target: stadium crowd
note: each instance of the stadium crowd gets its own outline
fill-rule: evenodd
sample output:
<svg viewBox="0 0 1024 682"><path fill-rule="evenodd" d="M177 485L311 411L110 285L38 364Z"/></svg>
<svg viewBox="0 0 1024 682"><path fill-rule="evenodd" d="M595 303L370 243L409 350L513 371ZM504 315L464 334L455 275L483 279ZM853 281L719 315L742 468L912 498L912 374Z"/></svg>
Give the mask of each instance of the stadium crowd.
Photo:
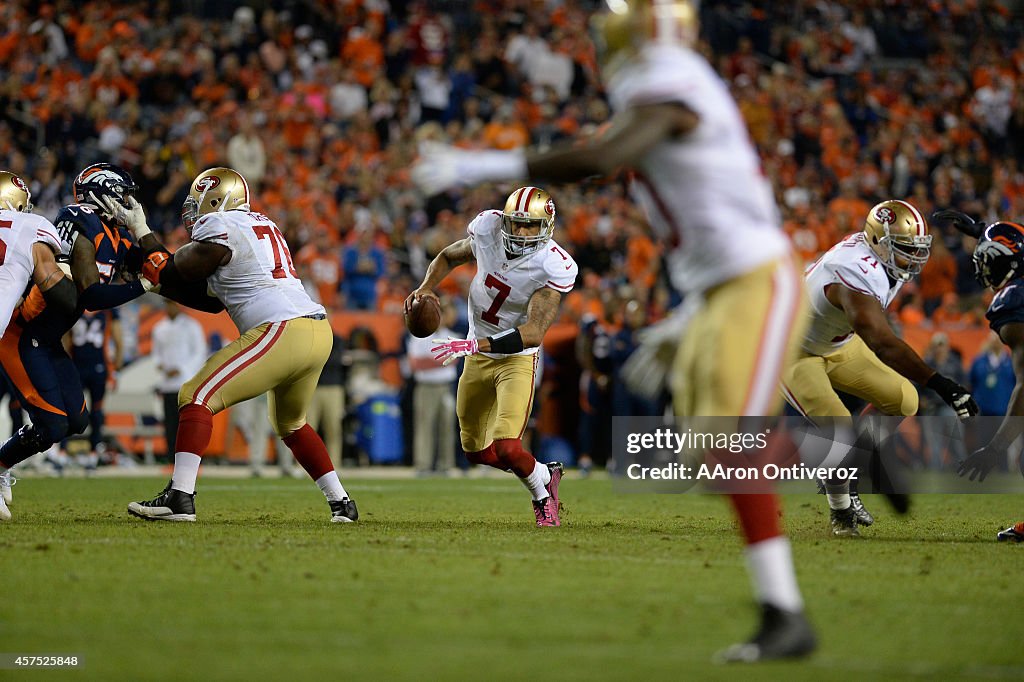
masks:
<svg viewBox="0 0 1024 682"><path fill-rule="evenodd" d="M206 167L225 163L244 173L254 190L254 207L274 217L286 234L302 278L329 309L398 312L435 253L459 237L477 211L502 205L507 188L472 189L425 199L413 189L407 173L420 144L431 139L473 149L544 145L570 135L599 134L610 113L596 72L597 54L588 29L596 1L390 2L383 0L261 2L0 0L0 166L31 179L37 210L51 218L70 197L70 180L85 164L107 160L131 170L153 226L170 246L185 242L179 214L190 179ZM925 214L951 206L986 220L1024 216L1024 6L1010 0L707 0L702 3L702 47L736 96L776 192L785 227L804 258L810 260L860 226L871 205L889 197L907 198ZM551 188L557 205L559 237L580 264L580 280L562 316L592 337L597 320L611 336L661 317L672 303L657 250L622 179ZM984 295L972 275L970 239L938 231L930 261L915 286L906 287L891 312L901 323L945 330L983 325ZM617 365L592 356L598 344L581 343L577 359L591 381L604 384ZM463 301L471 274L449 277L445 294ZM465 328L465 309L461 304L454 329Z"/></svg>

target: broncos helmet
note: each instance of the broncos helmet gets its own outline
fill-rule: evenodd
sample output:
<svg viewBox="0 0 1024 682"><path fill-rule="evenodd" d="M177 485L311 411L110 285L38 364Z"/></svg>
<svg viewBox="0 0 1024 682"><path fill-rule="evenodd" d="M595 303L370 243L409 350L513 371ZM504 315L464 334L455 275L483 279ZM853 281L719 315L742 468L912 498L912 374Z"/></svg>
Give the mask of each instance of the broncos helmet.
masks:
<svg viewBox="0 0 1024 682"><path fill-rule="evenodd" d="M973 262L976 279L984 286L997 290L1004 288L1010 281L1024 276L1024 226L1016 223L1001 221L990 225L985 229L973 254Z"/></svg>
<svg viewBox="0 0 1024 682"><path fill-rule="evenodd" d="M27 184L21 177L8 171L0 171L0 209L4 209L19 212L30 212L34 209L31 200L31 193Z"/></svg>
<svg viewBox="0 0 1024 682"><path fill-rule="evenodd" d="M127 198L134 195L138 187L129 173L120 167L107 163L95 163L82 170L75 179L73 185L73 192L76 203L93 205L104 220L110 220L114 217L107 213L100 201L106 196L127 207Z"/></svg>

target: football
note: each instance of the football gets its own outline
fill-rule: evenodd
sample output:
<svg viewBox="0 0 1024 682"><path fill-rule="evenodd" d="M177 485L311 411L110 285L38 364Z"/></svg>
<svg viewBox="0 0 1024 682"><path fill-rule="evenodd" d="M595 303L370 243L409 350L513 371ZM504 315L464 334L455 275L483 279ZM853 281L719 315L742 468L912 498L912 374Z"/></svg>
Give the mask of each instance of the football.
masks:
<svg viewBox="0 0 1024 682"><path fill-rule="evenodd" d="M435 333L440 325L441 317L441 312L439 304L436 299L424 296L416 300L405 317L405 324L410 333L417 338L424 338Z"/></svg>

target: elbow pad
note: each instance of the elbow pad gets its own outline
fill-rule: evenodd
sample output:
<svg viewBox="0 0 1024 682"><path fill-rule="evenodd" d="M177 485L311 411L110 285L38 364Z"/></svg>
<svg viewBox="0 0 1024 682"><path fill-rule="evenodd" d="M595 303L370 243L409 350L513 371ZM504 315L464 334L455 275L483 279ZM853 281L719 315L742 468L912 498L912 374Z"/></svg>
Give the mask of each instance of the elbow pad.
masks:
<svg viewBox="0 0 1024 682"><path fill-rule="evenodd" d="M70 279L62 277L60 281L52 287L42 292L43 299L46 303L47 307L64 314L65 313L70 315L76 311L78 306L78 294L77 289Z"/></svg>

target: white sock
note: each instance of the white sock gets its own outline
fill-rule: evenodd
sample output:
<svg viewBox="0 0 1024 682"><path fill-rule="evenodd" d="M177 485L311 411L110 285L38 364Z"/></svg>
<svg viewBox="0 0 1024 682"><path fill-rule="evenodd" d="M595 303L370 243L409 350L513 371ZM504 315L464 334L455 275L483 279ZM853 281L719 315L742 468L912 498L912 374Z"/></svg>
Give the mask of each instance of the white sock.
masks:
<svg viewBox="0 0 1024 682"><path fill-rule="evenodd" d="M541 500L550 496L545 487L550 481L551 477L549 467L537 461L534 470L526 478L520 478L524 485L529 489L534 500Z"/></svg>
<svg viewBox="0 0 1024 682"><path fill-rule="evenodd" d="M843 510L849 508L851 504L850 492L850 481L843 481L836 484L825 483L826 495L830 508L834 510Z"/></svg>
<svg viewBox="0 0 1024 682"><path fill-rule="evenodd" d="M755 593L760 602L771 604L781 609L791 612L800 612L804 608L796 579L790 546L787 537L778 536L747 546L746 555L749 570Z"/></svg>
<svg viewBox="0 0 1024 682"><path fill-rule="evenodd" d="M332 470L316 480L316 484L324 494L328 501L340 501L349 496L341 483L336 471Z"/></svg>
<svg viewBox="0 0 1024 682"><path fill-rule="evenodd" d="M175 458L174 467L172 475L172 488L192 495L195 491L195 487L201 460L200 456L192 453L184 452L175 452Z"/></svg>

